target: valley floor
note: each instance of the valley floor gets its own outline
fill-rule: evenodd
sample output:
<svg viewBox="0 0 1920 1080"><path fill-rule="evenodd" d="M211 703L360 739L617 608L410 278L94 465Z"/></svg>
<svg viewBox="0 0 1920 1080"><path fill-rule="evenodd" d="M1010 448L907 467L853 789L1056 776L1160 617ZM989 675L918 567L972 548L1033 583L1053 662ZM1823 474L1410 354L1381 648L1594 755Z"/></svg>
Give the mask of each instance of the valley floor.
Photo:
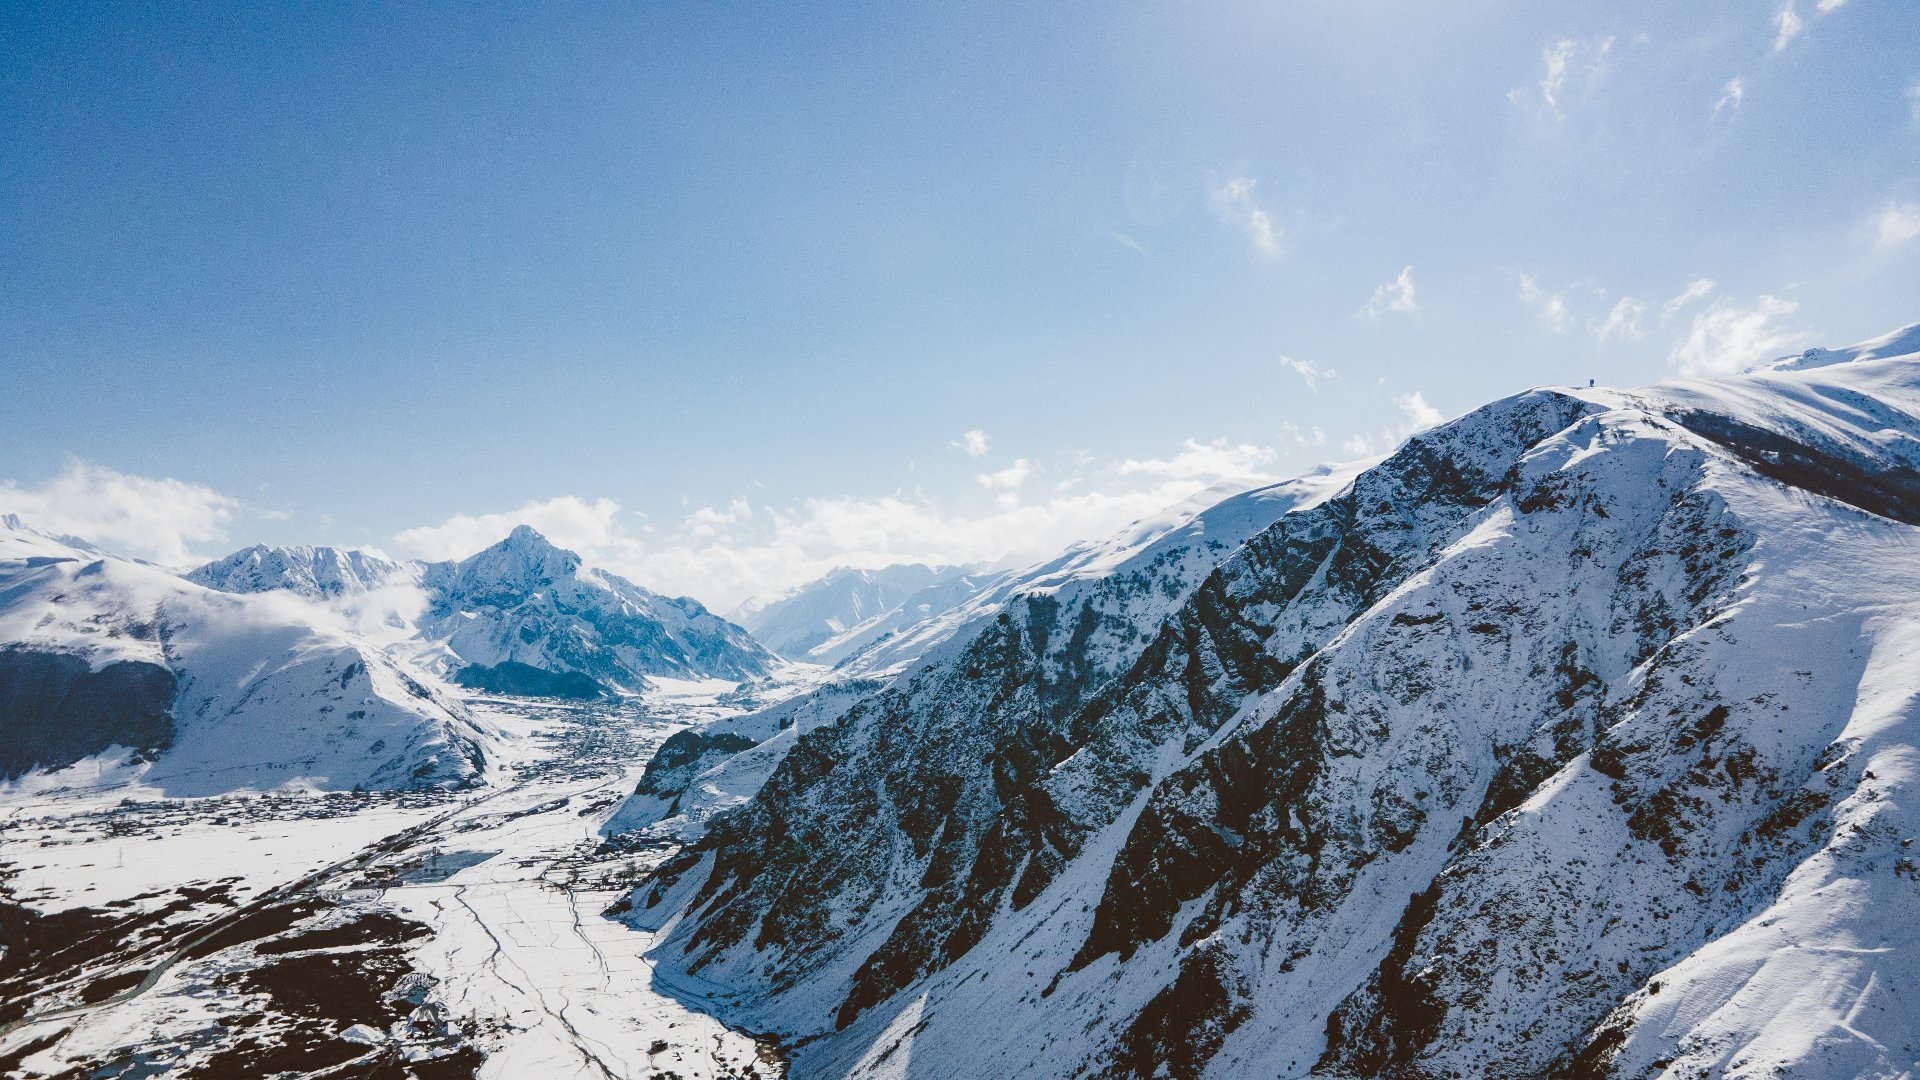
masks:
<svg viewBox="0 0 1920 1080"><path fill-rule="evenodd" d="M601 1078L777 1077L783 1070L771 1047L655 991L645 954L654 940L600 915L631 881L671 851L609 849L597 828L634 783L654 745L691 720L712 714L718 684L670 684L640 707L480 699L470 704L514 748L487 788L464 794L325 794L183 800L129 798L126 788L91 790L69 771L64 789L12 792L0 804L0 1059L0 1074L35 1076L268 1075Z"/></svg>

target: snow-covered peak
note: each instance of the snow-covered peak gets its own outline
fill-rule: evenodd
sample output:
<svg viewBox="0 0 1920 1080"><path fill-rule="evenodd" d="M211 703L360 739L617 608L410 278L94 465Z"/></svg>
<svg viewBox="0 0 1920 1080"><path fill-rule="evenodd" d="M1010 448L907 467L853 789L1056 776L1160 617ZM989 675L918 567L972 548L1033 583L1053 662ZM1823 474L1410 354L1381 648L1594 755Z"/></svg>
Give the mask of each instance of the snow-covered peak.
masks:
<svg viewBox="0 0 1920 1080"><path fill-rule="evenodd" d="M575 576L582 565L581 556L553 544L543 535L529 526L519 525L503 540L453 565L450 575L457 588L467 591L492 587L504 587L529 590L551 585L554 581Z"/></svg>
<svg viewBox="0 0 1920 1080"><path fill-rule="evenodd" d="M286 590L318 600L365 593L395 581L418 576L417 565L402 564L362 550L314 546L278 546L254 545L198 568L184 576L192 582L224 592L242 593Z"/></svg>
<svg viewBox="0 0 1920 1080"><path fill-rule="evenodd" d="M586 675L605 690L638 691L649 675L746 679L765 674L776 661L742 629L713 615L692 599L664 597L607 571L585 566L579 554L556 546L536 530L522 524L501 541L462 561L425 566L422 581L431 602L421 629L428 639L445 643L459 669L454 677L477 687L544 694L528 687L546 684L538 673Z"/></svg>

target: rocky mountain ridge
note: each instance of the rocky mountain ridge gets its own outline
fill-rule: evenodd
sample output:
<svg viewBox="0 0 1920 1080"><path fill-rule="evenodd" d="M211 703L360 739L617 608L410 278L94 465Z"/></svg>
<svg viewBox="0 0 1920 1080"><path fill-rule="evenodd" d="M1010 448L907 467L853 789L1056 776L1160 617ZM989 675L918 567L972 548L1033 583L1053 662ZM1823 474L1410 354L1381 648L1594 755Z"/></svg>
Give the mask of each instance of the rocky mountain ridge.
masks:
<svg viewBox="0 0 1920 1080"><path fill-rule="evenodd" d="M1506 399L1416 437L1333 496L1286 512L1229 553L1123 648L1115 626L1033 598L793 743L756 792L631 897L629 919L668 931L655 959L669 983L702 987L727 1019L796 1040L795 1075L1390 1075L1897 1074L1917 1045L1910 841L1916 680L1908 646L1920 633L1920 366L1906 331L1824 362L1630 390L1542 390Z"/></svg>

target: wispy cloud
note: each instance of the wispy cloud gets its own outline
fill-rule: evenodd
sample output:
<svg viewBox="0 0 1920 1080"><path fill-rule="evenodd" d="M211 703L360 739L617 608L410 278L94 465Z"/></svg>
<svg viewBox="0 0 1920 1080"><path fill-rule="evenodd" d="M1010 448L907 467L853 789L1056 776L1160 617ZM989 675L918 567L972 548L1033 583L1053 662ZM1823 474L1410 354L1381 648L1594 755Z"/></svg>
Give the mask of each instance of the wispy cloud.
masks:
<svg viewBox="0 0 1920 1080"><path fill-rule="evenodd" d="M1722 89L1721 95L1715 102L1712 112L1712 119L1717 120L1725 113L1737 111L1743 102L1744 94L1743 78L1736 77L1729 80Z"/></svg>
<svg viewBox="0 0 1920 1080"><path fill-rule="evenodd" d="M1775 52L1783 51L1789 43L1804 31L1804 22L1797 12L1793 0L1789 0L1774 16L1773 24L1776 29L1776 36L1773 48Z"/></svg>
<svg viewBox="0 0 1920 1080"><path fill-rule="evenodd" d="M1916 81L1905 91L1905 98L1909 107L1911 121L1915 124L1920 124L1920 81Z"/></svg>
<svg viewBox="0 0 1920 1080"><path fill-rule="evenodd" d="M696 509L683 520L683 527L689 535L703 537L722 535L734 527L752 519L752 508L746 499L736 497L727 506L719 508L709 506Z"/></svg>
<svg viewBox="0 0 1920 1080"><path fill-rule="evenodd" d="M1122 475L1143 474L1182 479L1234 477L1260 477L1264 468L1278 456L1273 449L1250 443L1231 443L1221 438L1205 443L1192 439L1185 440L1182 451L1170 458L1141 460L1131 459L1120 462L1115 470Z"/></svg>
<svg viewBox="0 0 1920 1080"><path fill-rule="evenodd" d="M1308 361L1283 356L1278 359L1280 364L1300 375L1311 390L1317 394L1317 380L1321 378L1338 379L1338 373L1331 369L1323 369Z"/></svg>
<svg viewBox="0 0 1920 1080"><path fill-rule="evenodd" d="M1563 295L1559 293L1549 293L1538 286L1530 275L1520 274L1518 298L1535 307L1542 322L1555 333L1563 333L1567 327L1569 314Z"/></svg>
<svg viewBox="0 0 1920 1080"><path fill-rule="evenodd" d="M1376 288L1369 301L1358 313L1376 320L1386 313L1414 314L1417 310L1416 291L1412 276L1412 269L1410 265L1403 268L1394 280Z"/></svg>
<svg viewBox="0 0 1920 1080"><path fill-rule="evenodd" d="M1628 295L1617 301L1604 320L1589 321L1589 329L1599 343L1604 344L1613 340L1638 340L1644 336L1640 326L1640 321L1646 310L1646 304Z"/></svg>
<svg viewBox="0 0 1920 1080"><path fill-rule="evenodd" d="M962 450L968 455L974 457L984 457L989 451L990 438L983 430L975 429L966 432L957 440L949 444L954 447Z"/></svg>
<svg viewBox="0 0 1920 1080"><path fill-rule="evenodd" d="M131 475L78 460L70 460L56 476L40 486L24 486L13 481L0 481L0 513L17 513L25 524L47 533L73 535L115 550L172 565L184 565L215 553L195 550L195 545L226 542L227 527L243 504L204 485L165 478L156 479Z"/></svg>
<svg viewBox="0 0 1920 1080"><path fill-rule="evenodd" d="M1445 415L1429 403L1419 390L1394 396L1393 403L1401 414L1402 422L1389 426L1375 434L1357 434L1342 441L1340 447L1343 452L1353 457L1367 457L1384 452L1412 435L1435 426L1445 420Z"/></svg>
<svg viewBox="0 0 1920 1080"><path fill-rule="evenodd" d="M1318 426L1314 426L1304 429L1289 421L1281 424L1281 435L1298 447L1314 447L1326 445L1328 439L1323 429Z"/></svg>
<svg viewBox="0 0 1920 1080"><path fill-rule="evenodd" d="M1876 235L1876 248L1883 251L1903 246L1920 234L1920 204L1895 202L1887 205L1875 219Z"/></svg>
<svg viewBox="0 0 1920 1080"><path fill-rule="evenodd" d="M1714 375L1735 372L1770 357L1785 354L1804 333L1782 323L1798 311L1798 302L1763 294L1752 306L1742 307L1724 298L1695 315L1689 333L1674 343L1668 358L1671 365L1688 375Z"/></svg>
<svg viewBox="0 0 1920 1080"><path fill-rule="evenodd" d="M1707 297L1713 292L1716 286L1712 279L1701 277L1693 280L1678 294L1671 298L1662 305L1662 322L1667 321L1680 311L1694 303Z"/></svg>
<svg viewBox="0 0 1920 1080"><path fill-rule="evenodd" d="M1816 8L1819 13L1824 14L1835 10L1845 5L1849 0L1818 0Z"/></svg>
<svg viewBox="0 0 1920 1080"><path fill-rule="evenodd" d="M1406 394L1400 395L1394 400L1406 418L1411 429L1410 433L1428 429L1437 425L1445 419L1444 414L1427 402L1421 392L1416 391Z"/></svg>
<svg viewBox="0 0 1920 1080"><path fill-rule="evenodd" d="M1017 489L1022 486L1033 471L1033 464L1028 460L1022 457L1005 468L997 471L978 474L975 481L983 487L1005 489Z"/></svg>
<svg viewBox="0 0 1920 1080"><path fill-rule="evenodd" d="M1149 256L1147 249L1135 238L1127 234L1116 231L1109 231L1109 235L1117 242L1123 246L1143 256Z"/></svg>
<svg viewBox="0 0 1920 1080"><path fill-rule="evenodd" d="M1271 214L1257 203L1254 197L1257 180L1246 176L1236 176L1212 188L1212 203L1222 222L1240 226L1247 232L1256 249L1264 256L1273 257L1280 253L1282 230L1275 222Z"/></svg>
<svg viewBox="0 0 1920 1080"><path fill-rule="evenodd" d="M1539 86L1541 98L1556 114L1560 111L1562 103L1573 90L1590 93L1606 75L1609 55L1616 40L1612 37L1588 40L1562 39L1545 48L1542 55L1545 71Z"/></svg>

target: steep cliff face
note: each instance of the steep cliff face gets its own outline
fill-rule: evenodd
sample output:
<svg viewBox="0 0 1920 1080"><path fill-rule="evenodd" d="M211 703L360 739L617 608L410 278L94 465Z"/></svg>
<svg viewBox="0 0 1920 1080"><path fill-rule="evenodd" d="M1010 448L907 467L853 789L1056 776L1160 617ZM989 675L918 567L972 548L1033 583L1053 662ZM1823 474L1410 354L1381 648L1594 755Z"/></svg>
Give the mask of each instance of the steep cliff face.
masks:
<svg viewBox="0 0 1920 1080"><path fill-rule="evenodd" d="M1903 786L1914 776L1911 643L1920 639L1920 517L1920 359L1862 360L1633 391L1541 391L1500 402L1411 441L1336 497L1291 511L1241 545L1127 650L1039 597L1014 603L964 648L798 740L764 787L633 898L641 917L672 928L656 958L668 969L730 989L724 1005L745 1022L807 1038L795 1061L800 1075L1454 1075L1639 1074L1658 1061L1706 1062L1701 1068L1894 1063L1920 1031L1896 1002L1915 992ZM1781 969L1783 942L1797 936L1835 950ZM1804 914L1795 897L1831 897L1856 915ZM1790 971L1818 974L1819 994L1795 987Z"/></svg>

